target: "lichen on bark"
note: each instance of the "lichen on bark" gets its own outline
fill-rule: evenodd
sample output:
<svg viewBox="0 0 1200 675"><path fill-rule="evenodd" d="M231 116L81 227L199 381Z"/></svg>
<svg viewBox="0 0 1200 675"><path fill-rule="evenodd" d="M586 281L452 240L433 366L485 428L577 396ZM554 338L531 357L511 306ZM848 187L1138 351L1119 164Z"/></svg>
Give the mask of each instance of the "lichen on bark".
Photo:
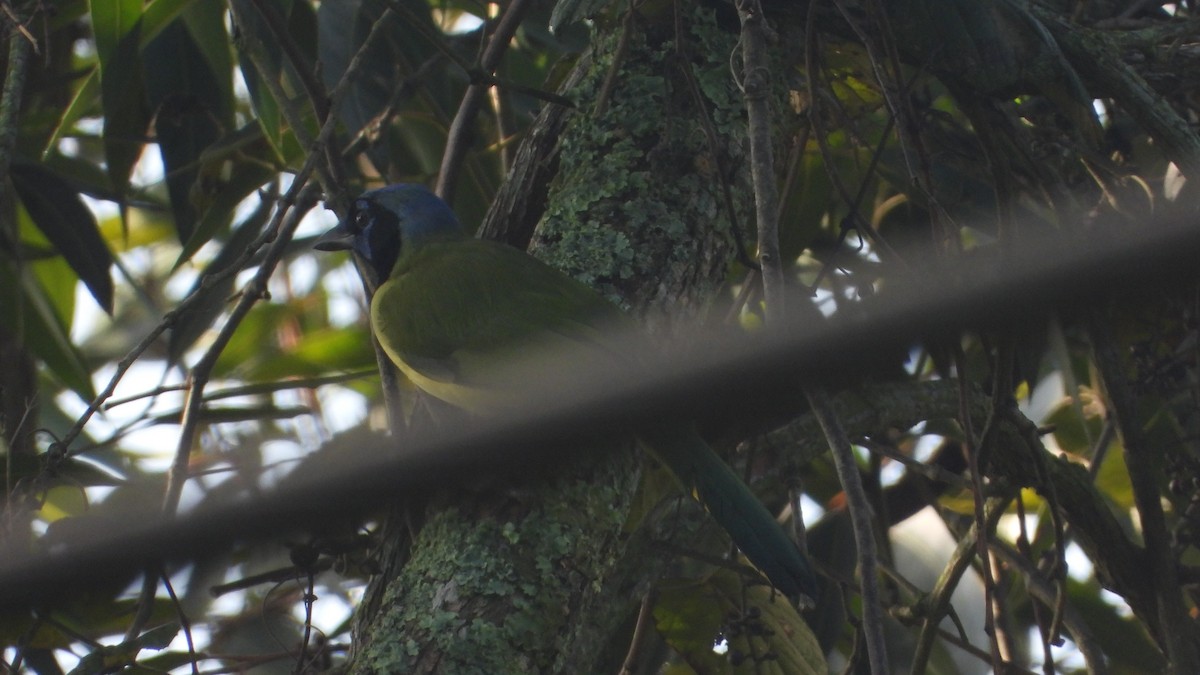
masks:
<svg viewBox="0 0 1200 675"><path fill-rule="evenodd" d="M624 52L617 48L622 39L619 29L596 42L595 66L571 94L581 107L561 139L559 173L550 186L549 206L530 248L536 255L599 290L616 303L642 316L653 332L672 332L698 316L712 299L737 251L722 191L723 180L732 183L737 221L744 233L752 224L745 166L744 111L728 65L738 36L719 24L712 8L696 7L685 16L683 48L677 43L673 21L633 22ZM617 85L604 92L603 85L612 68L618 68ZM719 144L712 147L701 116L707 116ZM603 115L591 114L601 104Z"/></svg>

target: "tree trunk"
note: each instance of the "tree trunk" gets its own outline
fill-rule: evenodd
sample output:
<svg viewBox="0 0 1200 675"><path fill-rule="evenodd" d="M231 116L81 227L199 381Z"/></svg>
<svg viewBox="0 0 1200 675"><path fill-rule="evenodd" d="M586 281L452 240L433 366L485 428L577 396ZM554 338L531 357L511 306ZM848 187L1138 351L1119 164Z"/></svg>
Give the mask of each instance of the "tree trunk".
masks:
<svg viewBox="0 0 1200 675"><path fill-rule="evenodd" d="M705 315L737 249L721 183L730 182L741 227L749 227L741 96L729 74L728 58L736 43L736 26L720 27L712 10L685 1L680 11L685 38L677 41L675 17L668 15L600 25L592 53L581 58L566 94L577 102L551 155L519 152L521 161L556 167L532 247L533 254L586 282L640 318L654 334L667 335ZM663 572L666 562L643 531L630 536L624 531L640 478L641 457L629 442L618 442L618 449L578 448L579 461L560 473L482 489L444 490L426 509L424 525L411 541L393 517L382 572L372 583L359 613L352 672L587 672L618 667L629 638L618 629L629 624L645 591ZM508 184L503 192L536 203L528 184ZM543 185L547 176L518 165L512 174ZM494 222L507 214L494 214L488 231L511 231L521 226ZM720 146L713 148L700 116L706 116ZM682 526L672 525L675 536L695 537ZM527 204L515 218L530 219Z"/></svg>

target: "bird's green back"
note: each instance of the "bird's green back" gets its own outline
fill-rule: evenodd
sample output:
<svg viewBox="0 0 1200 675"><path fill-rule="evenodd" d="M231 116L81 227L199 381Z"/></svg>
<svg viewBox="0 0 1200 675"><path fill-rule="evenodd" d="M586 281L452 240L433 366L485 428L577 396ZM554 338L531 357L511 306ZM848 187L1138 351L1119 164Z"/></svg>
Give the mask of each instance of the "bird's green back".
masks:
<svg viewBox="0 0 1200 675"><path fill-rule="evenodd" d="M630 326L631 320L592 289L520 251L496 242L454 236L422 243L421 247L405 252L397 262L388 281L379 288L372 302L372 323L383 349L418 387L447 402L474 412L490 412L518 407L521 402L513 399L521 383L511 381L520 371L515 369L539 358L554 358L567 350L584 350L593 356L598 348L618 359L623 357L609 349L608 332Z"/></svg>

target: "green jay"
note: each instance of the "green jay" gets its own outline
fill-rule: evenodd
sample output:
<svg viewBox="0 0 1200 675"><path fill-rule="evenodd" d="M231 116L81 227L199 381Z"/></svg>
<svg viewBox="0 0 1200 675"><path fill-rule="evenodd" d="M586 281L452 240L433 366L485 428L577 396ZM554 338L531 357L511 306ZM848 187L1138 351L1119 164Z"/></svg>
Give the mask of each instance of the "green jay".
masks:
<svg viewBox="0 0 1200 675"><path fill-rule="evenodd" d="M535 357L549 349L569 345L602 359L628 359L624 349L606 342L612 329L633 325L627 315L583 283L510 246L469 236L447 204L421 185L398 184L364 193L354 201L349 217L317 241L318 250L353 250L369 265L379 283L371 303L371 326L380 344L397 368L423 393L477 415L495 414L520 408L519 391L503 363ZM746 556L784 595L815 597L816 579L807 560L766 508L701 437L692 424L661 424L635 430L639 442L672 472L681 485L704 506Z"/></svg>

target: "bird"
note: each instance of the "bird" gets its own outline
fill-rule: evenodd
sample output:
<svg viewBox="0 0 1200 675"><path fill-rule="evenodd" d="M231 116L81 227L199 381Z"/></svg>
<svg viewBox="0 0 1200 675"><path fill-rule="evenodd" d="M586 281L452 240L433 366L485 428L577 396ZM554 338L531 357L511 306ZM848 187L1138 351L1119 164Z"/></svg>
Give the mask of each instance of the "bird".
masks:
<svg viewBox="0 0 1200 675"><path fill-rule="evenodd" d="M498 364L533 357L561 346L583 351L600 361L630 359L629 350L613 344L613 330L633 326L633 318L584 283L509 245L470 236L447 204L420 184L401 183L365 192L353 201L348 216L319 238L315 246L322 251L349 250L358 254L379 283L370 304L370 324L380 345L394 365L422 392L471 414L494 415L519 408L520 389L512 382L513 371ZM784 595L804 605L816 597L817 579L807 558L758 498L701 437L694 423L663 422L642 425L632 431L642 446L672 473L685 492L700 502L754 566Z"/></svg>

